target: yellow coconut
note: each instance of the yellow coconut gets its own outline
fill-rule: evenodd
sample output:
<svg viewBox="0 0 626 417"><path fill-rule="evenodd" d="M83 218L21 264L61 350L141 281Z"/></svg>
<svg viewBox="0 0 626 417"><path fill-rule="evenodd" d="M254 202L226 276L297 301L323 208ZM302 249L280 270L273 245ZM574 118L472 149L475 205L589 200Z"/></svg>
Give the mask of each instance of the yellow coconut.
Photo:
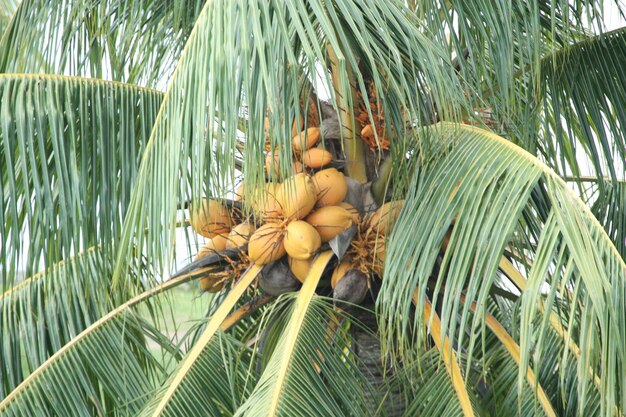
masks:
<svg viewBox="0 0 626 417"><path fill-rule="evenodd" d="M287 227L284 242L285 249L288 255L293 258L299 260L305 260L311 258L320 247L321 245L321 239L319 234L314 227L304 221L299 220L291 222Z"/></svg>
<svg viewBox="0 0 626 417"><path fill-rule="evenodd" d="M304 123L304 118L303 120L302 116L298 116L298 118L294 119L293 123L292 124L292 131L291 136L293 137L297 135L298 135L299 129L303 127ZM264 125L264 136L267 136L269 131L270 123L269 118L265 116ZM299 125L297 122L299 118Z"/></svg>
<svg viewBox="0 0 626 417"><path fill-rule="evenodd" d="M210 238L218 234L229 233L231 226L231 218L227 208L218 201L209 199L204 199L201 204L197 204L190 207L190 222L192 227L195 232L205 237Z"/></svg>
<svg viewBox="0 0 626 417"><path fill-rule="evenodd" d="M358 210L353 206L349 203L345 202L342 202L337 205L347 210L352 216L353 224L359 224L360 220L360 214Z"/></svg>
<svg viewBox="0 0 626 417"><path fill-rule="evenodd" d="M264 185L262 189L255 192L253 194L250 202L253 210L256 215L264 219L276 219L281 217L283 213L282 214L281 206L277 200L277 196L282 185L275 183L269 182Z"/></svg>
<svg viewBox="0 0 626 417"><path fill-rule="evenodd" d="M344 276L349 269L355 268L352 262L348 260L343 260L340 264L336 266L333 272L331 279L331 287L334 289L336 285Z"/></svg>
<svg viewBox="0 0 626 417"><path fill-rule="evenodd" d="M391 231L402 209L405 200L398 200L385 203L373 214L369 222L370 230L375 233L384 235Z"/></svg>
<svg viewBox="0 0 626 417"><path fill-rule="evenodd" d="M300 130L304 127L304 121L303 117L299 114L294 120L292 124L292 137L296 136ZM298 122L299 119L299 124Z"/></svg>
<svg viewBox="0 0 626 417"><path fill-rule="evenodd" d="M327 242L348 228L353 224L352 216L350 212L344 208L337 206L327 206L318 209L305 218L305 221L312 225L319 233L322 242Z"/></svg>
<svg viewBox="0 0 626 417"><path fill-rule="evenodd" d="M308 259L304 260L295 259L288 256L288 260L290 269L293 274L300 282L304 283L308 274L310 267L312 263L313 259L312 257Z"/></svg>
<svg viewBox="0 0 626 417"><path fill-rule="evenodd" d="M225 249L227 239L225 235L217 235L211 239L199 250L194 259L196 261L217 252ZM222 279L222 275L209 275L200 279L199 285L202 291L217 292L223 288L223 283L216 284Z"/></svg>
<svg viewBox="0 0 626 417"><path fill-rule="evenodd" d="M226 244L226 248L236 248L244 245L248 243L250 237L256 229L254 225L250 225L247 221L238 225L233 228L228 236L228 240Z"/></svg>
<svg viewBox="0 0 626 417"><path fill-rule="evenodd" d="M313 177L313 181L316 187L317 195L317 205L318 207L339 205L345 198L348 190L345 175L334 168L329 168L317 172Z"/></svg>
<svg viewBox="0 0 626 417"><path fill-rule="evenodd" d="M304 171L304 167L302 163L298 161L293 161L292 170L291 169L292 175L294 175L300 173L301 173Z"/></svg>
<svg viewBox="0 0 626 417"><path fill-rule="evenodd" d="M280 175L281 166L280 161L280 153L277 149L271 152L268 152L265 158L265 168L266 174L270 177L274 176L279 179Z"/></svg>
<svg viewBox="0 0 626 417"><path fill-rule="evenodd" d="M234 192L234 196L236 201L242 201L244 196L244 184L245 183L241 182Z"/></svg>
<svg viewBox="0 0 626 417"><path fill-rule="evenodd" d="M292 144L294 151L299 152L309 149L316 145L319 140L320 136L320 132L319 128L315 127L311 127L303 131L298 134L293 136L292 140Z"/></svg>
<svg viewBox="0 0 626 417"><path fill-rule="evenodd" d="M277 197L277 201L286 219L299 219L305 217L314 207L316 200L316 191L312 179L304 173L298 173L286 179L278 191Z"/></svg>
<svg viewBox="0 0 626 417"><path fill-rule="evenodd" d="M223 235L216 235L211 239L206 242L199 250L193 260L196 261L212 254L218 251L224 250L226 248L226 244L227 238Z"/></svg>
<svg viewBox="0 0 626 417"><path fill-rule="evenodd" d="M248 245L248 254L251 260L256 263L262 265L270 263L280 258L285 254L285 250L283 242L284 238L284 227L277 223L266 223L254 232L250 238Z"/></svg>
<svg viewBox="0 0 626 417"><path fill-rule="evenodd" d="M332 154L328 151L320 148L311 148L304 152L302 156L302 161L305 166L312 168L319 168L328 164L332 162L333 158Z"/></svg>
<svg viewBox="0 0 626 417"><path fill-rule="evenodd" d="M365 138L374 136L374 130L372 125L370 124L368 124L364 126L361 131L361 137L365 137Z"/></svg>

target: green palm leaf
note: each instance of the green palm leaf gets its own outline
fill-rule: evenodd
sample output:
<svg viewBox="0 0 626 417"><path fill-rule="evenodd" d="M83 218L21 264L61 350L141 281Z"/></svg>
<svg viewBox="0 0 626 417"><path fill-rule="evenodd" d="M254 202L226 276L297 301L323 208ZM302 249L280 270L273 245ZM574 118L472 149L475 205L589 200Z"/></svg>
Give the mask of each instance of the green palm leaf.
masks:
<svg viewBox="0 0 626 417"><path fill-rule="evenodd" d="M204 331L179 366L142 411L142 415L148 416L185 415L206 415L217 416L224 415L225 411L234 405L230 390L236 380L240 383L245 379L240 376L245 374L245 367L238 362L233 367L235 372L227 366L226 362L233 357L236 350L231 339L222 335L219 330L224 330L223 323L230 311L261 271L262 266L253 264L235 284L226 297L211 317ZM211 374L212 378L206 378L207 374Z"/></svg>
<svg viewBox="0 0 626 417"><path fill-rule="evenodd" d="M150 130L162 100L162 93L132 86L78 78L53 76L1 75L0 81L0 239L4 244L0 248L0 280L5 291L15 283L18 270L22 270L28 276L61 260L100 244L103 257L120 235L123 219L132 195L131 189ZM81 279L74 274L77 283Z"/></svg>
<svg viewBox="0 0 626 417"><path fill-rule="evenodd" d="M607 233L622 256L626 260L626 181L613 182L605 183L603 188L604 190L603 195L597 197L591 208L594 215L604 227ZM598 188L597 193L603 193Z"/></svg>
<svg viewBox="0 0 626 417"><path fill-rule="evenodd" d="M597 176L601 192L598 197L600 201L611 196L605 189L604 177L614 180L623 180L624 167L622 161L626 159L626 144L623 126L626 122L624 83L622 72L626 59L626 28L588 38L547 56L541 62L541 99L543 124L528 144L522 143L525 148L537 150L550 166L563 175L571 175L575 178L591 174ZM588 161L590 172L581 171L583 154ZM618 203L610 200L602 204Z"/></svg>
<svg viewBox="0 0 626 417"><path fill-rule="evenodd" d="M197 15L204 1L200 0L173 1L167 0L108 1L104 2L82 1L52 1L24 0L20 4L0 42L0 73L40 72L102 78L156 87L167 81L185 43Z"/></svg>
<svg viewBox="0 0 626 417"><path fill-rule="evenodd" d="M456 391L445 368L441 366L440 355L438 349L432 349L423 353L416 363L403 369L396 374L391 386L402 393L406 404L404 415L465 417L463 409ZM476 395L472 394L470 398L474 409L479 409ZM483 415L481 412L475 415Z"/></svg>
<svg viewBox="0 0 626 417"><path fill-rule="evenodd" d="M137 296L108 313L72 339L31 374L0 403L0 414L10 416L45 416L51 412L59 416L90 416L110 413L114 415L136 415L156 387L155 383L163 378L165 370L145 345L148 337L177 356L177 349L148 322L132 309L154 296L190 280L195 275L187 274L167 282Z"/></svg>
<svg viewBox="0 0 626 417"><path fill-rule="evenodd" d="M110 302L102 295L108 292L108 282L101 277L110 277L112 272L112 260L104 257L97 247L71 259L59 263L42 272L28 278L6 291L0 297L0 350L3 360L0 369L0 398L4 398L48 358L91 324L110 310Z"/></svg>
<svg viewBox="0 0 626 417"><path fill-rule="evenodd" d="M16 0L2 0L0 3L0 38L9 24L13 15L16 10L18 5Z"/></svg>
<svg viewBox="0 0 626 417"><path fill-rule="evenodd" d="M521 333L519 339L521 362L518 385L521 389L531 353L542 351L542 335L551 328L548 320L559 302L566 302L571 311L561 324L578 346L585 346L578 361L569 355L567 342L562 351L566 363L577 363L579 412L586 406L585 390L594 377L587 372L591 368L603 376L600 386L602 416L623 408L625 356L624 335L625 269L623 260L602 228L587 208L552 171L522 150L490 133L476 128L443 124L427 132L441 139L443 155L416 179L390 243L385 277L377 305L384 323L384 334L390 349L408 360L412 354L413 338L419 345L422 338L421 312L426 292L420 292L415 320L410 319L411 289L428 287L446 230L456 218L448 247L429 287L437 309L441 310L442 333L451 338L451 344L467 348L469 362L486 324L485 310L492 286L496 282L499 259L508 244L533 190L540 181L544 182L550 205L550 214L535 246L518 249L530 260L528 287L522 295ZM543 301L543 311L538 311L541 284L551 288ZM468 303L458 303L462 295L477 304L477 313L472 317ZM544 318L539 326L532 326L537 315Z"/></svg>
<svg viewBox="0 0 626 417"><path fill-rule="evenodd" d="M320 254L314 262L293 306L289 311L289 317L284 329L258 382L251 394L237 411L234 416L292 416L349 415L360 416L376 414L376 410L368 407L367 394L371 395L364 377L353 362L354 359L342 352L348 341L339 332L330 334L328 329L329 317L327 304L314 294L316 286L323 271L333 254L329 251Z"/></svg>

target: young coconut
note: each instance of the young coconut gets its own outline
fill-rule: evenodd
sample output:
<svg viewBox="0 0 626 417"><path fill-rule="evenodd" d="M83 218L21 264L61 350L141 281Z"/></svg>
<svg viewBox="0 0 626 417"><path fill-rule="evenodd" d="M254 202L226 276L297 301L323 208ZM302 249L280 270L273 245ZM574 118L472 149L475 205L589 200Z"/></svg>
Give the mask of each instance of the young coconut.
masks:
<svg viewBox="0 0 626 417"><path fill-rule="evenodd" d="M336 266L333 272L331 279L331 287L334 289L337 284L345 275L348 270L353 269L354 265L352 262L344 259L340 264Z"/></svg>
<svg viewBox="0 0 626 417"><path fill-rule="evenodd" d="M284 163L281 161L279 153L277 149L275 152L271 152L266 155L265 160L265 169L268 177L282 178L281 169L287 164L291 163L291 174L294 175L303 172L304 168L301 162L297 161L293 161L290 159Z"/></svg>
<svg viewBox="0 0 626 417"><path fill-rule="evenodd" d="M347 229L353 224L352 215L349 211L344 208L337 206L326 206L318 209L305 218L305 221L312 225L316 229L320 236L323 243L328 242L340 233Z"/></svg>
<svg viewBox="0 0 626 417"><path fill-rule="evenodd" d="M333 158L332 154L328 151L320 148L311 148L304 152L302 156L302 161L304 165L310 168L319 168L324 166L332 162Z"/></svg>
<svg viewBox="0 0 626 417"><path fill-rule="evenodd" d="M244 245L248 243L250 237L256 229L254 225L250 225L247 221L238 225L233 228L228 236L228 240L226 243L226 249L237 248Z"/></svg>
<svg viewBox="0 0 626 417"><path fill-rule="evenodd" d="M312 257L321 245L321 239L319 234L315 228L305 221L298 220L290 223L287 227L284 242L285 250L290 257L299 260L306 260Z"/></svg>
<svg viewBox="0 0 626 417"><path fill-rule="evenodd" d="M241 182L238 186L234 192L234 196L236 201L242 201L244 196L244 182Z"/></svg>
<svg viewBox="0 0 626 417"><path fill-rule="evenodd" d="M285 250L283 242L284 236L284 229L279 223L266 223L254 232L250 238L248 245L248 255L251 260L257 264L264 265L272 262L280 258L285 254Z"/></svg>
<svg viewBox="0 0 626 417"><path fill-rule="evenodd" d="M211 239L203 246L200 249L194 258L194 262L214 253L225 249L227 238L223 235L217 235ZM217 292L223 288L223 283L216 284L224 277L221 275L210 275L200 278L199 284L202 291L212 293Z"/></svg>
<svg viewBox="0 0 626 417"><path fill-rule="evenodd" d="M279 189L277 195L277 201L286 219L300 219L306 216L314 207L316 200L316 190L311 178L303 173L299 173L287 178Z"/></svg>
<svg viewBox="0 0 626 417"><path fill-rule="evenodd" d="M284 293L297 290L300 286L300 283L292 274L289 267L284 260L278 260L264 267L259 278L259 285L267 294L274 296L278 296Z"/></svg>
<svg viewBox="0 0 626 417"><path fill-rule="evenodd" d="M280 152L277 148L276 150L268 152L265 158L265 169L267 176L271 178L273 176L276 178L280 178L281 165L280 160Z"/></svg>
<svg viewBox="0 0 626 417"><path fill-rule="evenodd" d="M367 294L368 288L368 278L364 273L357 269L349 269L336 284L333 290L333 297L335 300L353 304L357 304L361 303Z"/></svg>
<svg viewBox="0 0 626 417"><path fill-rule="evenodd" d="M299 129L303 127L304 120L302 116L297 116L299 117L295 118L292 124L292 132L291 137L298 135ZM270 123L269 117L266 116L264 122L264 136L268 136L269 135ZM298 122L299 119L299 124Z"/></svg>
<svg viewBox="0 0 626 417"><path fill-rule="evenodd" d="M369 222L370 230L376 233L385 235L391 231L402 209L405 200L399 200L397 201L393 201L383 204L372 216Z"/></svg>
<svg viewBox="0 0 626 417"><path fill-rule="evenodd" d="M319 207L339 205L344 199L347 193L347 184L345 175L334 168L329 168L317 172L313 177L313 181L316 187L317 195L317 206Z"/></svg>
<svg viewBox="0 0 626 417"><path fill-rule="evenodd" d="M214 253L226 249L227 238L226 235L216 235L205 243L199 250L194 258L194 261L201 259Z"/></svg>
<svg viewBox="0 0 626 417"><path fill-rule="evenodd" d="M352 216L353 224L359 224L360 222L360 214L358 210L353 206L349 203L345 202L342 202L338 204L338 206L343 208L350 212L351 216Z"/></svg>
<svg viewBox="0 0 626 417"><path fill-rule="evenodd" d="M211 238L215 235L229 233L231 226L231 218L228 209L218 201L210 199L203 199L201 204L195 203L190 206L190 222L192 227L195 232L205 237Z"/></svg>
<svg viewBox="0 0 626 417"><path fill-rule="evenodd" d="M282 210L277 198L281 185L276 183L269 182L265 184L260 192L256 192L252 199L251 204L253 210L256 215L263 219L278 219L283 215Z"/></svg>
<svg viewBox="0 0 626 417"><path fill-rule="evenodd" d="M290 269L293 275L302 283L306 280L309 270L313 260L313 257L305 260L300 260L288 257L288 261Z"/></svg>
<svg viewBox="0 0 626 417"><path fill-rule="evenodd" d="M298 134L293 136L292 141L292 146L295 152L301 152L309 149L316 145L319 140L320 136L320 132L319 128L315 127L311 127L303 131Z"/></svg>

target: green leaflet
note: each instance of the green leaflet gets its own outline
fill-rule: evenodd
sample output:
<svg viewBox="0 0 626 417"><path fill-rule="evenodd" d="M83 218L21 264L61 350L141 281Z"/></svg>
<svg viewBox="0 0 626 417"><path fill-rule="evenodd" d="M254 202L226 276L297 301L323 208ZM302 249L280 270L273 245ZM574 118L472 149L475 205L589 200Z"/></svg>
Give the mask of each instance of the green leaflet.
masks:
<svg viewBox="0 0 626 417"><path fill-rule="evenodd" d="M409 361L415 354L410 348L421 341L421 305L425 292L421 292L415 319L409 318L411 287L430 288L435 307L441 311L442 331L451 338L451 343L463 346L468 352L468 361L472 360L475 350L484 349L484 338L476 336L485 332L484 312L487 307L491 289L496 282L499 259L505 251L524 254L530 267L529 290L522 295L522 319L507 322L522 329L519 341L522 363L519 378L523 378L531 354L544 337L551 311L558 313L557 307L572 310L561 323L577 346L586 346L579 360L567 354L567 343L563 346L564 364L577 363L579 411L587 407L585 393L593 378L589 366L603 376L599 390L601 415L609 415L623 406L625 354L624 305L626 298L626 283L624 262L603 229L588 209L554 173L527 153L491 133L473 127L442 124L424 133L440 138L444 151L434 164L426 168L423 176L416 179L394 231L387 255L386 274L377 306L383 321L384 340L388 342L387 350ZM533 247L508 247L533 189L540 179L545 182L551 214ZM443 236L455 218L446 254L437 261ZM458 302L462 295L477 304L477 314L469 314L469 307ZM531 324L537 314L546 317L537 328ZM539 293L542 284L551 290L545 295ZM540 313L536 300L540 296L544 299ZM543 250L545 240L553 249ZM434 276L435 262L441 262Z"/></svg>
<svg viewBox="0 0 626 417"><path fill-rule="evenodd" d="M0 75L0 240L5 243L0 248L0 281L5 291L16 282L16 274L19 270L27 276L98 244L105 255L119 238L123 220L132 195L131 190L149 133L162 100L162 93L129 85L78 78L40 75Z"/></svg>

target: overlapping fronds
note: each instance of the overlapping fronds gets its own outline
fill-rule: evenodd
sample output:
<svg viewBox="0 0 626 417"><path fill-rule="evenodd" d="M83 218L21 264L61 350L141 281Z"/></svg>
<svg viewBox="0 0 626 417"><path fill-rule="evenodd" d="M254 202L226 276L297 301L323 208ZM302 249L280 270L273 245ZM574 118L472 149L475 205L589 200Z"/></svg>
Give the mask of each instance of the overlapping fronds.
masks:
<svg viewBox="0 0 626 417"><path fill-rule="evenodd" d="M444 52L418 30L418 22L400 3L388 2L314 0L306 2L260 1L247 2L218 0L208 3L200 14L176 70L147 149L126 224L115 279L118 286L129 261L129 248L136 247L156 263L167 260L171 253L177 204L205 196L223 196L234 182L235 168L233 156L240 143L238 135L242 114L247 117L244 121L245 141L243 173L248 183L260 185L264 180L264 124L266 114L269 120L270 145L289 150L292 121L300 111L300 89L298 81L302 72L315 74L318 65L327 66L326 45L330 45L338 56L338 93L347 97L350 90L345 65L358 68L357 57L367 67L380 90L380 96L389 98L393 105L388 116L400 133L406 131L406 122L431 114L435 105L439 114L453 113L454 105L465 100ZM357 88L365 92L365 84L357 72ZM376 29L390 26L388 32ZM428 90L429 98L419 93Z"/></svg>
<svg viewBox="0 0 626 417"><path fill-rule="evenodd" d="M110 308L107 298L102 296L108 292L106 277L110 278L112 273L112 260L104 258L97 247L70 259L59 263L42 272L28 278L6 291L0 297L0 351L2 359L0 370L0 398L4 398L32 372L53 354L92 323L104 315Z"/></svg>
<svg viewBox="0 0 626 417"><path fill-rule="evenodd" d="M308 416L331 415L354 416L379 415L372 389L368 386L366 378L356 365L355 359L350 352L350 338L338 324L334 316L328 313L332 307L326 302L314 294L320 276L333 253L327 252L320 255L314 263L308 276L294 303L288 310L288 319L258 382L250 396L236 412L234 416Z"/></svg>
<svg viewBox="0 0 626 417"><path fill-rule="evenodd" d="M20 4L0 43L0 73L51 73L122 81L152 87L165 86L204 1L200 0L173 1L169 0L122 0L99 2L90 1L24 0Z"/></svg>
<svg viewBox="0 0 626 417"><path fill-rule="evenodd" d="M136 415L156 388L156 383L164 378L164 369L145 343L148 339L163 347L172 354L178 355L177 349L147 321L134 310L135 306L164 291L188 281L190 276L182 276L141 294L108 313L72 339L31 374L0 403L0 413L4 416L46 416L51 414L59 416Z"/></svg>
<svg viewBox="0 0 626 417"><path fill-rule="evenodd" d="M402 393L402 397L406 404L404 415L465 417L462 406L445 367L441 365L440 355L437 349L431 349L421 354L419 362L398 371L394 378L391 386ZM476 394L470 389L473 408L480 410Z"/></svg>
<svg viewBox="0 0 626 417"><path fill-rule="evenodd" d="M486 309L495 282L501 257L507 250L524 259L528 269L528 283L521 295L521 319L508 318L507 326L518 322L521 367L518 376L518 388L525 384L527 366L539 367L541 357L542 343L554 320L565 330L565 337L581 347L579 358L572 354L572 344L565 342L560 352L565 370L574 365L576 370L578 411L582 412L593 398L585 393L595 380L594 375L602 375L598 388L601 415L611 415L624 407L625 335L626 270L623 260L601 226L582 202L555 173L529 154L491 133L473 127L442 124L424 132L440 139L443 152L438 160L415 177L389 247L385 277L377 305L382 321L387 350L407 360L413 358L415 347L424 342L422 306L428 293L441 317L442 333L451 339L451 344L467 350L468 362L484 345L483 335L487 325ZM530 246L511 246L525 210L533 210L532 191L541 183L545 188L549 210L537 240L529 239ZM417 287L421 289L414 320L410 315L412 291ZM447 249L441 249L447 230L451 230ZM564 303L568 315L558 314ZM536 318L542 318L539 325L534 324Z"/></svg>
<svg viewBox="0 0 626 417"><path fill-rule="evenodd" d="M140 414L144 416L206 415L217 416L231 413L236 408L245 390L246 364L238 359L237 354L238 345L234 339L222 333L224 321L230 311L260 272L263 267L253 264L237 282L211 317L204 331L192 348L163 385L151 398Z"/></svg>
<svg viewBox="0 0 626 417"><path fill-rule="evenodd" d="M0 36L8 26L10 22L12 17L16 10L18 5L18 0L2 0L0 3Z"/></svg>
<svg viewBox="0 0 626 417"><path fill-rule="evenodd" d="M622 256L626 261L626 181L619 181L606 183L603 188L605 195L598 196L591 209L593 213L598 220L604 227L607 233ZM598 189L598 193L603 192Z"/></svg>
<svg viewBox="0 0 626 417"><path fill-rule="evenodd" d="M132 195L131 190L148 137L162 100L162 93L132 86L78 78L51 76L1 75L0 80L0 246L0 281L5 291L16 282L16 273L20 270L28 276L40 270L100 244L102 253L106 254L121 235L122 221ZM73 275L79 283L80 277Z"/></svg>
<svg viewBox="0 0 626 417"><path fill-rule="evenodd" d="M533 114L533 106L525 106L525 101L536 90L542 55L560 47L579 37L586 24L602 27L602 16L593 4L586 2L572 5L568 2L556 1L530 2L526 0L514 0L506 3L490 0L465 1L457 0L446 2L435 0L413 1L415 13L422 18L425 27L435 35L441 43L448 46L455 59L456 66L466 85L468 94L475 102L475 106L496 115L497 123L509 123L523 113Z"/></svg>
<svg viewBox="0 0 626 417"><path fill-rule="evenodd" d="M626 64L626 28L588 38L583 41L562 48L542 60L541 69L542 125L537 135L529 140L536 141L537 151L547 163L562 175L582 176L591 174L598 177L600 188L604 186L602 178L607 177L612 180L624 180L624 161L626 157L626 136L624 128L626 124L626 82L623 76L623 69ZM588 160L588 164L582 163L584 156ZM591 171L585 173L585 167Z"/></svg>

